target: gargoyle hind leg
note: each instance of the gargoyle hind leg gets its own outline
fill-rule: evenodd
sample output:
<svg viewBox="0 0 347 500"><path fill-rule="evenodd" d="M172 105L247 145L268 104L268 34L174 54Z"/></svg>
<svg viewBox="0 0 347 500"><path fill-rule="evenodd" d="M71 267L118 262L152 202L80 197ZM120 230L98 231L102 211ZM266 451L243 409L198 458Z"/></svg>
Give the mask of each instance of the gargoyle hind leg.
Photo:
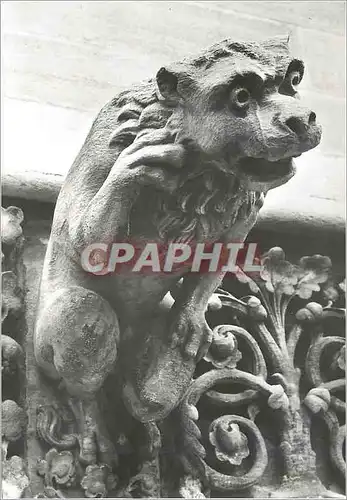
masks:
<svg viewBox="0 0 347 500"><path fill-rule="evenodd" d="M97 461L110 464L117 459L111 442L107 436L98 406L98 394L106 378L113 368L116 360L119 331L117 316L107 301L96 293L81 287L75 286L55 292L39 313L35 335L35 356L39 365L48 376L56 380L62 380L69 398L68 403L75 416L80 447L80 459L85 463L91 464Z"/></svg>

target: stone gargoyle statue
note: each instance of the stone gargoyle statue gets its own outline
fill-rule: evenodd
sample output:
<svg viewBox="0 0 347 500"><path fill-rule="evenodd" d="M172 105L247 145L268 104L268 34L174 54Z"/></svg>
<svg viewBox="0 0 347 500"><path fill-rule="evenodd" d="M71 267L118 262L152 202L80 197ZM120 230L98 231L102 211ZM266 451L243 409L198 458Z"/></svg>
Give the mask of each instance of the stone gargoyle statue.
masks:
<svg viewBox="0 0 347 500"><path fill-rule="evenodd" d="M293 158L319 145L321 133L315 114L298 100L298 88L304 72L303 62L290 56L287 40L279 38L261 42L238 43L228 40L217 43L200 54L159 70L155 78L123 91L100 111L82 148L68 174L58 199L43 271L35 332L35 356L40 369L63 390L75 418L78 431L75 436L82 464L114 463L115 451L104 424L98 401L106 379L116 371L125 407L137 421L147 423L163 419L178 405L192 378L197 361L206 355L213 334L204 319L210 297L222 281L224 272L196 273L184 265L166 273L90 273L81 264L81 255L89 245L119 241L135 242L140 248L150 241L164 246L170 242L243 242L253 226L268 191L287 182L295 173Z"/></svg>

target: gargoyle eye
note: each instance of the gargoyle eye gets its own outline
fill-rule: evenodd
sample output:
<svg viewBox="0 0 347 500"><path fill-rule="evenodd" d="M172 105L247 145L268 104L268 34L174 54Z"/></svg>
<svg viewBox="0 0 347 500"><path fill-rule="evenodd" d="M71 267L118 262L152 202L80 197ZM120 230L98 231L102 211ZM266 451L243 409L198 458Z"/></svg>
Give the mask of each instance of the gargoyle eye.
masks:
<svg viewBox="0 0 347 500"><path fill-rule="evenodd" d="M288 76L288 80L293 88L295 88L300 84L302 77L301 73L298 71L292 71Z"/></svg>
<svg viewBox="0 0 347 500"><path fill-rule="evenodd" d="M231 102L232 104L240 109L242 109L248 106L250 102L251 98L251 94L247 88L245 87L235 87L231 92L231 97L230 95Z"/></svg>

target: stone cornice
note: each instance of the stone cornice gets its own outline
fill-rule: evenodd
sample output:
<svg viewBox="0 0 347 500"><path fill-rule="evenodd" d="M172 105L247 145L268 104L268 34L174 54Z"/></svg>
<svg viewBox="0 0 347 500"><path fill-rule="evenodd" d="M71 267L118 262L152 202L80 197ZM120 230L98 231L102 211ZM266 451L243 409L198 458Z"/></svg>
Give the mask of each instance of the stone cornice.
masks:
<svg viewBox="0 0 347 500"><path fill-rule="evenodd" d="M278 190L283 189L284 195L273 192L269 194L264 206L259 215L258 227L273 230L280 226L282 232L285 226L288 233L295 233L304 228L318 230L343 232L345 228L345 206L341 201L327 198L320 198L310 195L306 196L302 194L295 197L295 185L290 189L278 188ZM2 172L2 196L19 199L50 203L55 204L64 179L64 175L58 174L46 173L38 171L16 171L12 173Z"/></svg>

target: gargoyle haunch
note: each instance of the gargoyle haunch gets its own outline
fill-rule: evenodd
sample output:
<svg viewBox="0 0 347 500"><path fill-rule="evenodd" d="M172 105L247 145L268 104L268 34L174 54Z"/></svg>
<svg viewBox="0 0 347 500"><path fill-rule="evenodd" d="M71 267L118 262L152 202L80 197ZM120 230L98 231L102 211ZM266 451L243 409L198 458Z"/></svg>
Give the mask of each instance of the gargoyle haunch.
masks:
<svg viewBox="0 0 347 500"><path fill-rule="evenodd" d="M202 242L207 241L242 242L255 223L266 193L289 180L294 174L293 158L318 145L321 134L315 113L303 106L297 98L298 87L304 72L303 62L290 56L287 42L280 38L260 43L237 43L227 40L215 45L198 55L158 71L156 78L135 86L116 97L100 111L81 150L68 174L58 199L43 271L35 335L35 354L38 365L49 378L58 382L76 419L77 432L65 444L78 444L81 462L88 464L103 463L113 466L116 454L97 402L106 378L116 372L126 410L139 421L149 423L165 418L180 402L190 383L197 363L206 353L212 340L212 332L204 319L209 300L223 278L223 273L191 274L185 266L173 273L153 275L116 275L94 276L85 272L80 265L80 253L89 244L129 240L139 242ZM182 277L183 281L173 304L162 308L164 299ZM45 439L56 447L57 439L46 428Z"/></svg>

